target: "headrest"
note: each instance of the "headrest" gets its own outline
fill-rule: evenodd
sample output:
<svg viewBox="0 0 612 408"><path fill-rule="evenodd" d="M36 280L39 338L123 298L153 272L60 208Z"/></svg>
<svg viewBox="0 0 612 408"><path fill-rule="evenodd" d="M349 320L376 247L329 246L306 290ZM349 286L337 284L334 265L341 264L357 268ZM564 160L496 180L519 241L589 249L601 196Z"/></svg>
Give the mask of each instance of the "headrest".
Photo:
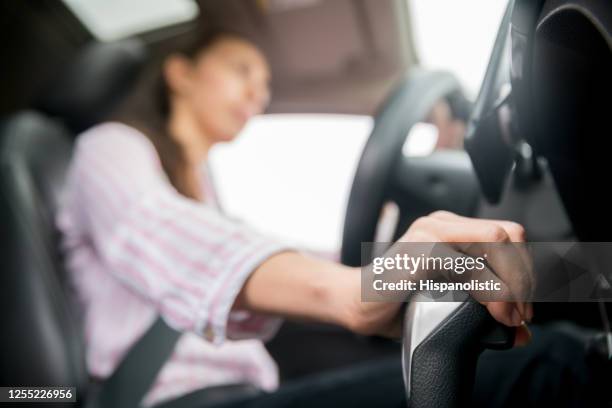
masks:
<svg viewBox="0 0 612 408"><path fill-rule="evenodd" d="M146 57L146 48L140 40L130 39L117 42L109 43L93 42L88 45L54 78L50 82L36 99L35 108L49 115L59 117L72 131L79 132L99 122L109 113L132 86L145 63Z"/></svg>

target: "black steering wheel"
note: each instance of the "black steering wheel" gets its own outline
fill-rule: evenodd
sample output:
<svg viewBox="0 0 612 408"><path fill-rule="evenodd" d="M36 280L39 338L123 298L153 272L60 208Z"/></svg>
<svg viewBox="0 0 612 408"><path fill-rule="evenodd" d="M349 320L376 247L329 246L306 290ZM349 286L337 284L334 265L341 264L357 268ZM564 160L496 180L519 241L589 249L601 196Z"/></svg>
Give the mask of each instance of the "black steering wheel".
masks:
<svg viewBox="0 0 612 408"><path fill-rule="evenodd" d="M424 121L436 103L443 99L451 100L462 92L459 82L454 75L447 72L413 69L397 87L375 118L375 125L362 153L354 179L345 216L341 260L345 265L358 266L369 262L369 254L361 254L361 243L374 241L376 226L384 204L389 201L397 202L400 212L396 233L401 232L417 218L439 209L443 209L466 215L472 214L476 207L479 194L478 185L467 155L462 151L440 151L426 157L407 157L401 152L410 130L418 123Z"/></svg>

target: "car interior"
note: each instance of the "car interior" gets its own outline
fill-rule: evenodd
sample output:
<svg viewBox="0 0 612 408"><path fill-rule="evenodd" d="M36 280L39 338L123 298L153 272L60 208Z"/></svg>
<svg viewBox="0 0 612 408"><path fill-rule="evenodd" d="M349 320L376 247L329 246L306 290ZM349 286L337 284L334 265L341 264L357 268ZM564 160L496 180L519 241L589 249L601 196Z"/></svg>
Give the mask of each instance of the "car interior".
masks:
<svg viewBox="0 0 612 408"><path fill-rule="evenodd" d="M372 254L362 252L361 242L394 241L418 218L439 209L467 216L513 220L525 226L530 242L612 242L612 220L608 192L612 146L610 114L612 87L612 3L604 0L511 0L507 4L477 98L467 95L460 80L451 72L421 67L412 34L411 10L406 0L196 0L197 10L207 19L250 32L262 44L271 64L273 97L266 114L353 114L373 116L374 125L359 158L347 201L339 258L344 265L359 266L370 262ZM0 213L3 221L0 238L0 306L6 311L1 339L0 385L68 385L77 387L77 407L136 406L174 343L177 334L160 323L140 340L114 375L102 384L87 377L79 315L69 295L54 219L76 135L106 118L128 92L148 60L194 29L197 20L188 20L108 40L98 38L65 1L41 0L4 2L0 6L3 58L0 109ZM266 346L278 364L282 382L372 359L395 358L403 360L407 399L412 407L467 406L477 358L484 349L510 348L512 332L493 321L482 306L468 299L450 303L412 302L406 309L403 341L355 335L343 329L322 324L287 322ZM535 323L570 321L584 328L584 344L591 352L602 385L612 379L611 303L598 301L575 303L535 303ZM464 148L435 150L424 156L406 156L402 149L415 126L425 121L438 101L447 103L454 118L465 123ZM249 386L239 384L203 390L207 395L197 407L215 407L231 394L253 392ZM385 239L377 238L383 210L390 202L396 207L395 224ZM602 252L602 290L610 290L612 254ZM426 385L434 378L445 385L436 390ZM437 308L437 319L427 317L427 308Z"/></svg>

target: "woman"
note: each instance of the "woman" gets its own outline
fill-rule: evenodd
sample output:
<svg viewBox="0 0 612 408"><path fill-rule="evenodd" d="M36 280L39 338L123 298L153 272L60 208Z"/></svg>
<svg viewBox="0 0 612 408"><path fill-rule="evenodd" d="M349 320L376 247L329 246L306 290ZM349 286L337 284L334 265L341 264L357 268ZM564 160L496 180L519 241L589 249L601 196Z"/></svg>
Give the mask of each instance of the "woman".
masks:
<svg viewBox="0 0 612 408"><path fill-rule="evenodd" d="M67 264L84 311L88 370L94 378L107 378L128 350L160 314L167 323L184 333L144 401L149 405L208 386L248 381L265 390L274 390L278 384L277 368L261 343L277 329L281 317L312 320L340 325L357 333L400 336L399 303L360 302L360 270L312 257L261 235L219 213L206 168L206 156L214 143L233 140L251 117L264 111L270 99L270 70L260 50L242 36L228 31L206 30L191 43L165 57L157 72L158 82L144 98L130 98L114 121L97 125L78 137L63 206L57 221L63 233ZM504 221L470 219L441 212L417 220L402 237L402 241L442 241L449 242L492 241L524 241L522 226ZM530 303L495 302L486 305L493 317L506 325L519 326L533 317ZM519 329L518 342L525 342L527 333ZM503 271L504 264L493 265L493 270Z"/></svg>

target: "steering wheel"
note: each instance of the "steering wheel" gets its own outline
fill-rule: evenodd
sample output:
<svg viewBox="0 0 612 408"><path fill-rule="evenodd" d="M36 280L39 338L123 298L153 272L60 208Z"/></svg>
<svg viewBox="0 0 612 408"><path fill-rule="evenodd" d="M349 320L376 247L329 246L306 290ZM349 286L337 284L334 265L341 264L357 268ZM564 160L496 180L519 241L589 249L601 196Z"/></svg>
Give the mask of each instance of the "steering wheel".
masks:
<svg viewBox="0 0 612 408"><path fill-rule="evenodd" d="M402 149L410 130L418 123L423 121L437 102L445 98L450 102L454 96L463 94L459 82L451 73L414 69L403 80L376 116L374 126L360 158L350 194L345 218L341 256L341 261L347 265L358 266L369 262L369 254L361 254L361 243L374 241L377 223L384 205L389 201L397 203L400 211L396 234L404 231L417 217L442 209L469 216L476 210L479 194L479 186L468 158L464 151L437 151L426 157L407 157L403 154Z"/></svg>

